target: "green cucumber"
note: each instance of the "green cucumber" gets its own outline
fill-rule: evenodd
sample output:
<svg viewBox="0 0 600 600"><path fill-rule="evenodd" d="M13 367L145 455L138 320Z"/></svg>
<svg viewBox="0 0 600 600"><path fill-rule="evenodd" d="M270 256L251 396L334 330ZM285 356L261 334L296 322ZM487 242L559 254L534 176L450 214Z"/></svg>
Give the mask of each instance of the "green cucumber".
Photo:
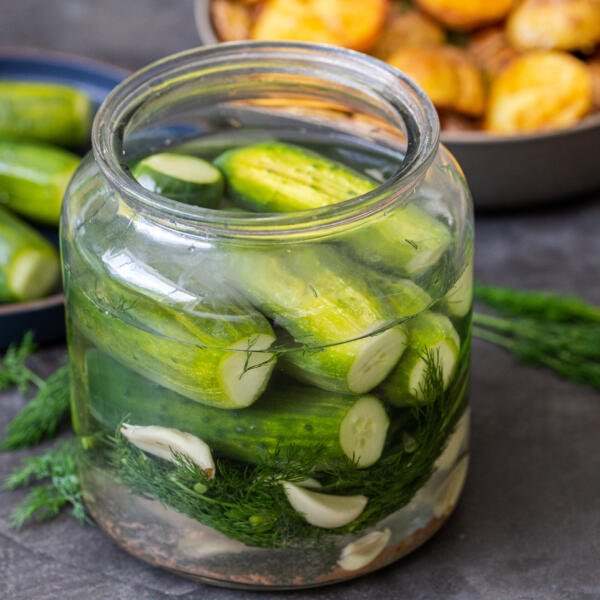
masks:
<svg viewBox="0 0 600 600"><path fill-rule="evenodd" d="M405 319L416 315L424 311L431 305L433 301L431 297L425 290L409 279L395 277L391 275L383 275L371 270L364 275L372 285L372 289L377 293L388 303L391 308L395 318L400 319Z"/></svg>
<svg viewBox="0 0 600 600"><path fill-rule="evenodd" d="M0 84L0 137L15 139L46 142L69 147L80 147L88 144L93 113L93 107L90 98L83 92L74 88L60 84L22 81L2 80Z"/></svg>
<svg viewBox="0 0 600 600"><path fill-rule="evenodd" d="M344 165L313 152L294 145L277 142L263 142L229 150L220 155L215 162L225 175L230 195L242 206L250 210L283 212L312 209L339 203L374 190L378 183ZM452 241L450 233L445 225L416 205L407 205L387 214L376 223L347 234L344 239L350 251L363 262L391 272L411 276L423 273L440 259Z"/></svg>
<svg viewBox="0 0 600 600"><path fill-rule="evenodd" d="M98 351L90 350L86 353L87 377L91 413L93 418L112 432L123 420L136 425L158 425L179 429L197 436L207 443L213 452L244 462L258 463L279 451L313 450L318 447L322 448L316 468L334 465L348 459L355 461L358 467L367 467L379 460L385 443L389 419L381 402L373 396L350 397L283 382L280 388L274 385L251 407L241 410L222 410L201 405L144 378Z"/></svg>
<svg viewBox="0 0 600 600"><path fill-rule="evenodd" d="M216 209L221 199L224 187L223 178L220 171L210 163L198 157L172 153L159 153L147 157L138 162L132 169L132 173L136 179L144 188L180 202Z"/></svg>
<svg viewBox="0 0 600 600"><path fill-rule="evenodd" d="M467 315L472 308L473 298L473 263L471 260L461 275L443 299L443 305L450 316L459 317L463 317Z"/></svg>
<svg viewBox="0 0 600 600"><path fill-rule="evenodd" d="M283 353L279 361L287 372L299 379L325 389L344 393L363 394L377 386L396 364L406 345L406 335L402 327L394 327L375 333L393 318L390 307L374 293L367 282L355 273L355 266L331 247L321 245L279 249L275 248L262 250L251 248L229 253L224 259L224 273L256 306L279 326L285 328L304 348Z"/></svg>
<svg viewBox="0 0 600 600"><path fill-rule="evenodd" d="M427 354L433 355L442 371L445 390L450 383L459 359L460 339L450 320L446 316L431 312L425 312L407 322L409 341L409 346L397 365L381 387L381 391L386 400L396 406L414 405L423 402L422 388L427 368Z"/></svg>
<svg viewBox="0 0 600 600"><path fill-rule="evenodd" d="M63 149L41 144L0 140L0 202L22 215L37 221L52 225L58 225L64 193L69 182L80 161L79 157Z"/></svg>
<svg viewBox="0 0 600 600"><path fill-rule="evenodd" d="M0 207L0 302L32 300L43 296L52 291L58 284L60 272L58 254L54 247L41 236L38 232L4 209Z"/></svg>
<svg viewBox="0 0 600 600"><path fill-rule="evenodd" d="M252 404L265 389L275 364L274 355L266 351L275 339L272 329L264 317L250 307L239 303L202 299L164 279L149 267L141 264L126 250L104 260L109 272L100 276L89 274L94 279L87 283L80 276L75 285L68 286L67 304L73 326L78 328L91 342L131 368L158 383L196 401L221 408L240 408ZM93 285L93 301L81 288ZM177 298L177 305L168 303Z"/></svg>

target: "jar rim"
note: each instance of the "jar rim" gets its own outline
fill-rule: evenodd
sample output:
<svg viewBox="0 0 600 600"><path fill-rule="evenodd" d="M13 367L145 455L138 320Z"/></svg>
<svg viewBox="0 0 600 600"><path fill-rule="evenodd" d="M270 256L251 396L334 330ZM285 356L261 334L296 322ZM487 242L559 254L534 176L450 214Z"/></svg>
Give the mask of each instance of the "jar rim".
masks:
<svg viewBox="0 0 600 600"><path fill-rule="evenodd" d="M276 42L245 41L223 43L195 48L167 56L137 71L114 88L97 111L92 128L92 148L95 159L105 178L133 206L151 218L167 222L169 227L180 229L189 233L199 232L229 237L282 237L320 234L328 229L363 220L405 200L407 192L415 188L432 162L438 149L440 130L437 112L424 92L406 75L382 61L358 52L330 45L299 42ZM407 132L407 150L397 170L378 186L369 192L338 203L319 208L281 213L248 213L224 211L181 203L144 188L126 171L119 159L123 153L123 134L129 119L140 106L166 89L170 81L175 83L192 70L198 76L205 70L213 70L218 63L222 66L234 64L242 66L251 59L275 62L299 60L331 68L342 67L359 74L373 85L368 89L394 111L408 129L407 116L414 129Z"/></svg>

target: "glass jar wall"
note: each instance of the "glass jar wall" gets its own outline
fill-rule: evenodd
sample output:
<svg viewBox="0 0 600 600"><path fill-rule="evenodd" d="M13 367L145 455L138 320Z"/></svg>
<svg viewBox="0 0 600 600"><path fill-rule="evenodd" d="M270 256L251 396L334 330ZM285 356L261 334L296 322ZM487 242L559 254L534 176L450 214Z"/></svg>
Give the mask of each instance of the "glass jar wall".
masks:
<svg viewBox="0 0 600 600"><path fill-rule="evenodd" d="M81 469L87 507L100 526L131 554L186 576L230 586L288 588L334 583L380 568L417 547L442 525L456 504L466 476L468 457L468 386L473 238L469 193L459 167L438 141L438 122L431 104L411 82L381 62L347 51L312 44L228 44L179 54L144 69L121 84L101 107L94 126L93 150L73 179L63 210L62 237L74 423L83 446ZM212 208L193 206L147 191L130 173L141 158L164 152L200 157L219 166L226 182L223 194Z"/></svg>

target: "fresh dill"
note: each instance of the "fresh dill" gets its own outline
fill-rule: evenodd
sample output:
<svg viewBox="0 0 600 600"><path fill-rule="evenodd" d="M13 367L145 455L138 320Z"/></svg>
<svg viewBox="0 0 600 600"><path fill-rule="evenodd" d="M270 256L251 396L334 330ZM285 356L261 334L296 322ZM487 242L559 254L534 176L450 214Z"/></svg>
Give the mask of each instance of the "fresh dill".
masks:
<svg viewBox="0 0 600 600"><path fill-rule="evenodd" d="M496 311L501 316L478 313L473 314L474 336L507 349L519 360L530 365L548 367L565 379L600 389L600 309L574 297L545 292L516 290L478 284L475 289L476 298Z"/></svg>
<svg viewBox="0 0 600 600"><path fill-rule="evenodd" d="M34 486L24 499L13 508L9 517L10 526L19 528L31 519L41 521L54 517L66 506L71 506L73 516L82 523L86 520L86 516L82 497L81 486L77 465L77 440L68 440L40 455L27 458L23 460L21 466L11 473L2 486L4 490L12 490L33 485Z"/></svg>
<svg viewBox="0 0 600 600"><path fill-rule="evenodd" d="M26 360L35 352L34 334L30 331L25 334L20 344L12 344L8 349L0 365L0 391L16 386L21 393L25 393L32 383L39 387L44 381L26 366Z"/></svg>

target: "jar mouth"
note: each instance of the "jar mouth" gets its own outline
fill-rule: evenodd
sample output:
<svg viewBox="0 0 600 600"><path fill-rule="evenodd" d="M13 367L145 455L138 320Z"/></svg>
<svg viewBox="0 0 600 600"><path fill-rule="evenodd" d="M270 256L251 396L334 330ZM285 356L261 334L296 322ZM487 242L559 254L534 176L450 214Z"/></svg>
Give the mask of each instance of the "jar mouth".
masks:
<svg viewBox="0 0 600 600"><path fill-rule="evenodd" d="M421 89L403 73L375 58L350 50L328 45L296 42L265 42L243 41L200 47L166 57L136 72L117 86L103 102L95 117L92 132L92 146L95 159L107 180L128 204L150 218L165 223L168 227L192 233L198 232L231 237L277 237L289 235L312 235L359 221L408 200L409 192L415 188L433 160L439 144L439 121L433 105ZM138 110L151 100L159 98L175 86L197 79L200 91L204 75L219 76L226 80L235 69L246 69L250 74L275 67L287 69L294 66L310 67L324 83L330 81L364 89L385 108L390 123L406 135L406 150L397 170L371 192L337 203L319 208L281 213L252 213L211 209L181 203L143 188L133 177L124 163L126 130Z"/></svg>

